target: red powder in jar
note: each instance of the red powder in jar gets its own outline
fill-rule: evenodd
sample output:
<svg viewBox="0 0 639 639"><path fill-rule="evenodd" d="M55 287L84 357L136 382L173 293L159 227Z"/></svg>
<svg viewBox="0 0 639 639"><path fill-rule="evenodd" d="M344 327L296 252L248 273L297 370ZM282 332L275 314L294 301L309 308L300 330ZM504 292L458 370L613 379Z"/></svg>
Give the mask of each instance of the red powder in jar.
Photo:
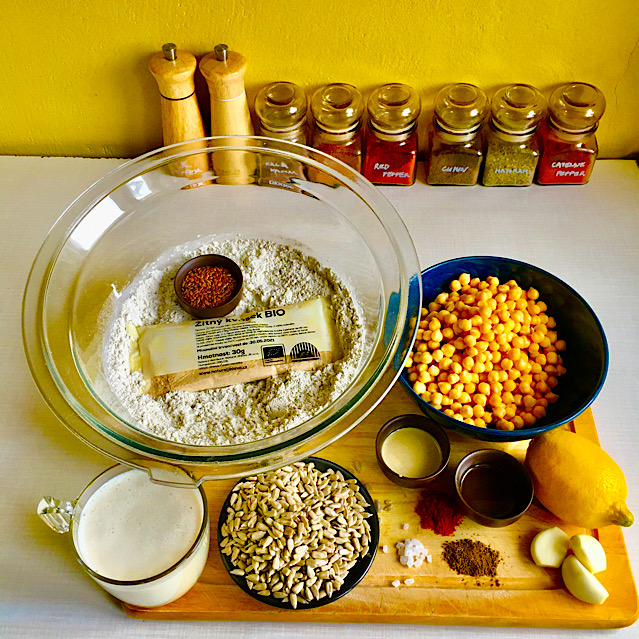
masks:
<svg viewBox="0 0 639 639"><path fill-rule="evenodd" d="M437 534L444 536L449 536L453 534L463 518L463 514L458 510L454 496L444 492L429 490L422 490L419 500L415 508L415 512L419 515L421 528L433 530Z"/></svg>

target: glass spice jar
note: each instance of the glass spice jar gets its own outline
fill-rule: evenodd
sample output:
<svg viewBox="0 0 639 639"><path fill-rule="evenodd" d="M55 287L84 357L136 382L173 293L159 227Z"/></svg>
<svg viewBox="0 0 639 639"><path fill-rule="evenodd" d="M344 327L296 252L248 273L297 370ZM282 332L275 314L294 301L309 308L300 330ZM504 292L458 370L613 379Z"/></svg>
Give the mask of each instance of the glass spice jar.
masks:
<svg viewBox="0 0 639 639"><path fill-rule="evenodd" d="M540 128L540 156L537 173L537 182L543 185L566 184L587 184L597 156L598 148L595 133L606 106L604 95L593 85L582 83L571 83L557 88L550 97L548 106L549 114L547 119Z"/></svg>
<svg viewBox="0 0 639 639"><path fill-rule="evenodd" d="M307 145L307 99L303 90L298 86L289 82L275 82L262 88L256 96L255 111L260 123L260 133L263 136L297 143ZM296 161L263 154L258 159L258 184L265 186L274 186L299 191L293 180L305 177L302 165Z"/></svg>
<svg viewBox="0 0 639 639"><path fill-rule="evenodd" d="M311 146L345 163L357 171L361 172L362 149L361 120L364 109L364 103L361 93L353 86L346 84L337 83L327 85L316 90L311 99L311 109L314 119Z"/></svg>
<svg viewBox="0 0 639 639"><path fill-rule="evenodd" d="M481 127L488 110L488 101L485 93L475 85L464 83L447 85L436 95L432 127L430 131L430 138L426 182L432 185L475 185L478 180L483 157L483 143Z"/></svg>
<svg viewBox="0 0 639 639"><path fill-rule="evenodd" d="M362 174L375 185L411 185L415 182L418 148L417 119L421 110L421 103L417 93L411 86L395 83L381 86L372 93L368 101L369 122L365 134L365 147Z"/></svg>
<svg viewBox="0 0 639 639"><path fill-rule="evenodd" d="M539 156L539 151L536 133L545 111L546 101L542 94L533 86L521 84L514 84L503 88L496 92L492 99L491 120L488 128L484 168L482 181L485 186L503 185L508 186L529 186L533 180Z"/></svg>

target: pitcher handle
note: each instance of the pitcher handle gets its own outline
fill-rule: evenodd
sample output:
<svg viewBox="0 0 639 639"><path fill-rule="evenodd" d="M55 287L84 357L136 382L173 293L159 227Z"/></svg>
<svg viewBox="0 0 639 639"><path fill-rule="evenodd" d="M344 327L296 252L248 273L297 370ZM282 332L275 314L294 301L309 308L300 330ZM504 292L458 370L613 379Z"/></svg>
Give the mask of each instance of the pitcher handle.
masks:
<svg viewBox="0 0 639 639"><path fill-rule="evenodd" d="M40 501L37 508L37 513L46 524L54 531L61 534L68 533L70 529L70 525L76 502L62 501L45 495Z"/></svg>

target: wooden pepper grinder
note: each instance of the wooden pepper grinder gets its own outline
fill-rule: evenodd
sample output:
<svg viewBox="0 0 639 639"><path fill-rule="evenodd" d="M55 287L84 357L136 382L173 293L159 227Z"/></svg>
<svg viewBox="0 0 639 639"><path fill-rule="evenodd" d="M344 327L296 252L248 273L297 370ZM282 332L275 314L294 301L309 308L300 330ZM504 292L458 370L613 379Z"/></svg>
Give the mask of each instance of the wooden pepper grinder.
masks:
<svg viewBox="0 0 639 639"><path fill-rule="evenodd" d="M211 136L253 135L253 129L244 86L244 76L246 69L246 60L241 54L229 50L225 44L215 46L214 51L204 56L200 61L199 68L208 85L211 103ZM254 181L256 165L255 156L248 152L234 151L218 151L213 158L213 166L220 184L247 184Z"/></svg>
<svg viewBox="0 0 639 639"><path fill-rule="evenodd" d="M196 58L189 52L177 49L175 44L168 43L162 46L162 51L152 57L149 64L150 71L157 81L161 97L161 108L164 146L205 137L205 130L195 91L194 76L197 65ZM194 179L199 177L210 168L208 156L204 153L190 156L170 165L170 170L173 175ZM204 143L194 143L194 148L205 148Z"/></svg>

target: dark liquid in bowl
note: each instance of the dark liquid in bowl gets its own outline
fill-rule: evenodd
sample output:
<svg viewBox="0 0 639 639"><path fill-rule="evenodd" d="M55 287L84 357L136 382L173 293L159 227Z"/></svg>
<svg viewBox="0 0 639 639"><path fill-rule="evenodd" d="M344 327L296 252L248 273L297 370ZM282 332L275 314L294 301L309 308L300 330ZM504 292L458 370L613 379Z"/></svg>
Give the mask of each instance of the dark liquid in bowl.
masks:
<svg viewBox="0 0 639 639"><path fill-rule="evenodd" d="M522 509L522 503L525 498L523 488L520 483L510 474L498 467L488 464L479 464L470 468L464 475L461 482L461 495L468 505L476 511L488 517L498 519L506 519L519 513Z"/></svg>

